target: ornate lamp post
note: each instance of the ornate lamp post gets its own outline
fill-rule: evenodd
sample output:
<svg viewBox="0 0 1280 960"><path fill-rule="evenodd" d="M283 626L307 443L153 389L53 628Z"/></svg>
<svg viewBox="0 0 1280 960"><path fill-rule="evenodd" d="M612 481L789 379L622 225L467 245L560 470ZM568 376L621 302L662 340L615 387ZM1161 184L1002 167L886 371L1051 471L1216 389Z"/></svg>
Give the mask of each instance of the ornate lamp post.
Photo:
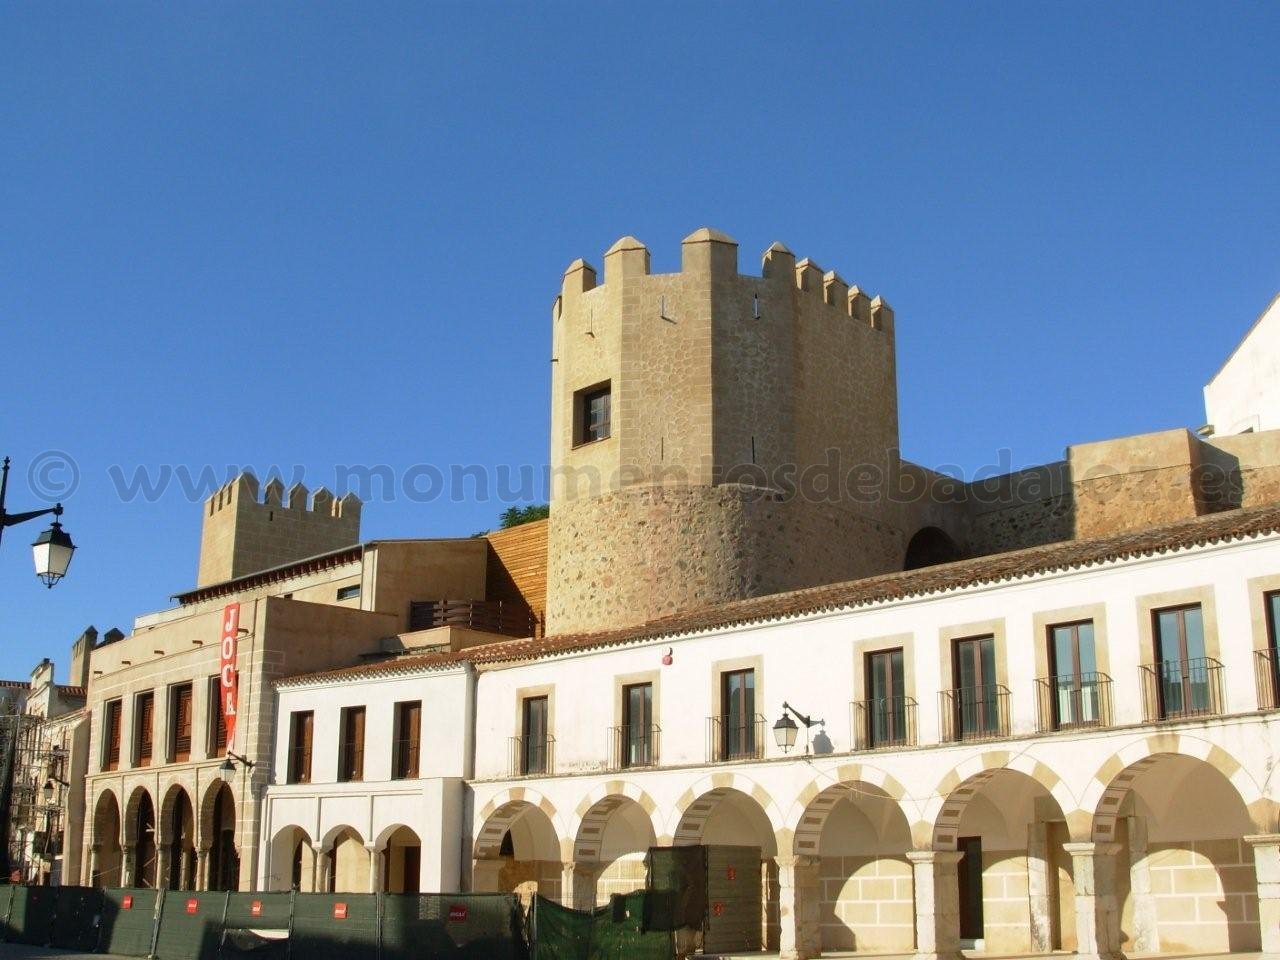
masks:
<svg viewBox="0 0 1280 960"><path fill-rule="evenodd" d="M37 577L49 588L59 581L66 573L76 548L70 537L62 528L60 520L56 518L49 528L42 532L32 545ZM52 514L57 518L61 517L63 510L61 503L47 509L9 514L5 508L10 458L5 456L0 477L0 537L6 528L39 517Z"/></svg>

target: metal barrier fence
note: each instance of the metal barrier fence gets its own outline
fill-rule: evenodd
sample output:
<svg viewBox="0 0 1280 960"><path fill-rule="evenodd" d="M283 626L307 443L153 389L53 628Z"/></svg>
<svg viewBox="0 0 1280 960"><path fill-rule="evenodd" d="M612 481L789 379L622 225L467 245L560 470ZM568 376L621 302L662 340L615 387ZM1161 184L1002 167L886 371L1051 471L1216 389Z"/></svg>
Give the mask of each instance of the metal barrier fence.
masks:
<svg viewBox="0 0 1280 960"><path fill-rule="evenodd" d="M526 960L528 953L519 899L513 894L349 894L237 893L0 885L0 941L169 960L466 960Z"/></svg>

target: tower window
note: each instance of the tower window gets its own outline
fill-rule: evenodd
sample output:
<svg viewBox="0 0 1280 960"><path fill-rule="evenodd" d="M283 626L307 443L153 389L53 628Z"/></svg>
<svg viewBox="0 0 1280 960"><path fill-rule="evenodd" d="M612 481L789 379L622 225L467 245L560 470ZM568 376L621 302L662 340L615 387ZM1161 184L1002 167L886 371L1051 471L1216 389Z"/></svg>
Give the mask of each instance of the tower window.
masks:
<svg viewBox="0 0 1280 960"><path fill-rule="evenodd" d="M611 434L611 391L609 381L575 392L575 426L574 445L580 445L608 438Z"/></svg>

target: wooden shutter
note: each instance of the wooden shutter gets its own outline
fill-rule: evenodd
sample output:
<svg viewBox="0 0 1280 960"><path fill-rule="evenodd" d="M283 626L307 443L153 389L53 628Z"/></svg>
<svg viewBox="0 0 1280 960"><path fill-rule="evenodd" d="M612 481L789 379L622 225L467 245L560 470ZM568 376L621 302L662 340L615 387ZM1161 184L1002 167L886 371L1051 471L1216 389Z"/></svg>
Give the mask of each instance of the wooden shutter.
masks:
<svg viewBox="0 0 1280 960"><path fill-rule="evenodd" d="M362 780L363 772L364 739L365 727L365 711L363 707L351 708L350 717L351 728L350 773L350 779L356 781Z"/></svg>
<svg viewBox="0 0 1280 960"><path fill-rule="evenodd" d="M107 770L116 770L119 765L121 745L121 701L117 700L107 703L106 708L106 728L105 732L106 752L104 767Z"/></svg>
<svg viewBox="0 0 1280 960"><path fill-rule="evenodd" d="M291 736L289 766L289 781L295 783L309 783L311 778L311 768L313 712L293 712L291 723Z"/></svg>
<svg viewBox="0 0 1280 960"><path fill-rule="evenodd" d="M137 701L136 720L138 727L136 735L137 751L137 761L140 766L149 765L152 757L154 709L154 694L149 693L140 695Z"/></svg>
<svg viewBox="0 0 1280 960"><path fill-rule="evenodd" d="M190 759L192 726L192 688L190 684L185 684L176 688L174 692L172 725L174 732L172 747L174 762L182 762Z"/></svg>
<svg viewBox="0 0 1280 960"><path fill-rule="evenodd" d="M210 755L218 755L225 751L227 744L227 732L224 715L222 711L220 677L214 675L209 682L209 694L208 699L210 714Z"/></svg>

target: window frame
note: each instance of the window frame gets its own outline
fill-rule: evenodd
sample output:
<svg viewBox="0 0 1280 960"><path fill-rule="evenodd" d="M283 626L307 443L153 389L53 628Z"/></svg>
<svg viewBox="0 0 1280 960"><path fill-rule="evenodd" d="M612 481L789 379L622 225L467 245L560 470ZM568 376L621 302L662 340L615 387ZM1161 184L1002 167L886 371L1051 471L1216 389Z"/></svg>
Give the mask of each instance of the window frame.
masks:
<svg viewBox="0 0 1280 960"><path fill-rule="evenodd" d="M226 725L222 713L221 688L221 676L216 674L207 679L207 699L208 709L206 739L207 744L206 757L213 758L224 755L228 747Z"/></svg>
<svg viewBox="0 0 1280 960"><path fill-rule="evenodd" d="M909 737L906 701L907 660L905 646L898 646L864 651L864 691L867 708L865 736L870 749L906 743ZM886 708L883 715L887 729L882 736L877 734L875 719L879 714L873 712L873 704L880 700L899 701L899 706L893 709ZM887 679L887 685L890 690L889 697L876 698L875 685L878 674ZM897 679L901 680L899 686L894 684L895 675L893 654L898 654ZM885 659L888 669L881 671L876 669L876 662Z"/></svg>
<svg viewBox="0 0 1280 960"><path fill-rule="evenodd" d="M194 683L189 680L169 685L168 696L168 727L167 748L168 763L178 763L189 762L192 754L194 723ZM183 692L185 692L187 705L185 734L186 746L185 752L179 749L179 742L184 738L180 724L181 714L179 707Z"/></svg>
<svg viewBox="0 0 1280 960"><path fill-rule="evenodd" d="M364 704L343 707L340 714L339 734L338 782L364 782L365 745L367 736L367 710ZM354 728L359 717L358 731Z"/></svg>
<svg viewBox="0 0 1280 960"><path fill-rule="evenodd" d="M103 728L100 764L100 769L105 772L120 770L122 749L123 699L118 697L103 702Z"/></svg>
<svg viewBox="0 0 1280 960"><path fill-rule="evenodd" d="M612 435L612 399L611 380L604 380L575 391L573 399L573 447L579 447L609 439ZM592 402L600 398L604 398L605 414L603 421L603 433L592 435L599 427L592 428Z"/></svg>
<svg viewBox="0 0 1280 960"><path fill-rule="evenodd" d="M520 775L548 774L548 760L550 729L550 696L544 693L524 696L521 700L520 767ZM531 729L531 707L541 704L540 744L535 751L533 739L539 732Z"/></svg>
<svg viewBox="0 0 1280 960"><path fill-rule="evenodd" d="M286 761L286 784L308 784L312 782L314 755L314 710L296 710L290 712L288 750ZM298 740L305 721L307 732L304 748Z"/></svg>
<svg viewBox="0 0 1280 960"><path fill-rule="evenodd" d="M133 707L134 723L132 732L133 750L132 765L138 768L151 766L155 756L155 690L146 691L135 693ZM149 722L144 722L144 715L149 712ZM145 757L143 753L144 745L146 750Z"/></svg>
<svg viewBox="0 0 1280 960"><path fill-rule="evenodd" d="M393 741L391 775L391 780L405 780L418 779L421 775L421 752L422 700L395 702L393 713ZM407 715L416 712L416 718L410 735L406 737L405 730Z"/></svg>

